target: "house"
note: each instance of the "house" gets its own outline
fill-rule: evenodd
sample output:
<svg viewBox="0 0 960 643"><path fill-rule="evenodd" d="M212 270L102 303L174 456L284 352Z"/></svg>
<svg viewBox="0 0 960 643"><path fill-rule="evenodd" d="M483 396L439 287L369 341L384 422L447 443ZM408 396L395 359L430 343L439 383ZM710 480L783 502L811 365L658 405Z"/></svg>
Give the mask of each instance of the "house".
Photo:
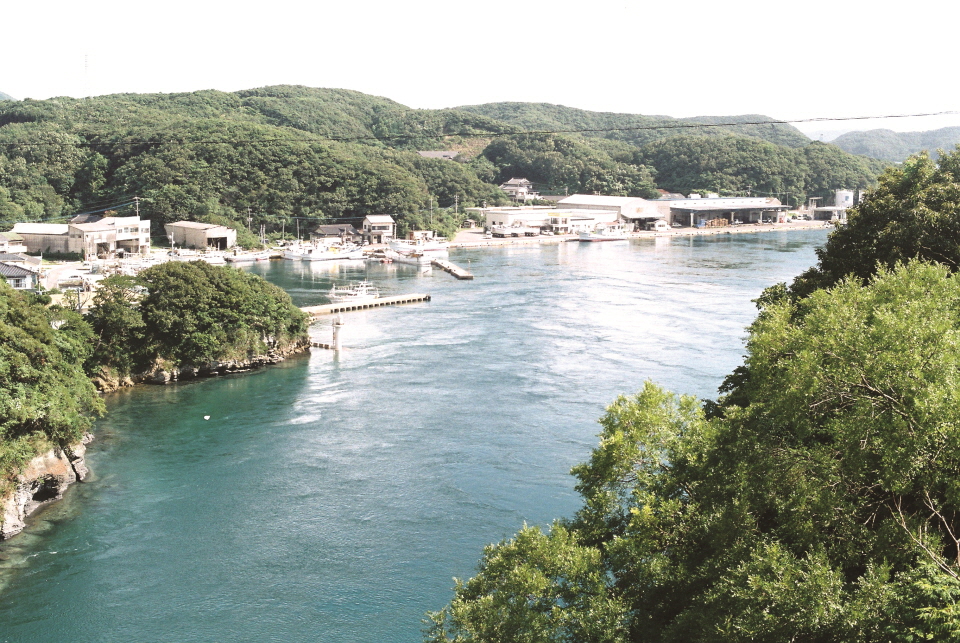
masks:
<svg viewBox="0 0 960 643"><path fill-rule="evenodd" d="M8 263L0 262L0 278L5 279L8 284L14 289L19 290L35 290L39 281L38 274L18 265Z"/></svg>
<svg viewBox="0 0 960 643"><path fill-rule="evenodd" d="M317 227L314 231L310 233L310 240L314 242L321 241L331 241L338 240L342 242L355 243L360 243L364 236L351 224L324 224Z"/></svg>
<svg viewBox="0 0 960 643"><path fill-rule="evenodd" d="M175 223L165 224L164 228L171 245L179 246L185 248L226 250L233 247L236 243L236 230L225 226L214 224L186 221L180 221Z"/></svg>
<svg viewBox="0 0 960 643"><path fill-rule="evenodd" d="M523 201L539 199L539 194L533 190L533 183L524 178L511 178L510 180L500 185L500 189L507 193L514 201Z"/></svg>
<svg viewBox="0 0 960 643"><path fill-rule="evenodd" d="M362 226L362 233L364 241L373 244L387 243L391 239L395 238L396 234L396 223L392 216L388 215L368 215L363 219Z"/></svg>

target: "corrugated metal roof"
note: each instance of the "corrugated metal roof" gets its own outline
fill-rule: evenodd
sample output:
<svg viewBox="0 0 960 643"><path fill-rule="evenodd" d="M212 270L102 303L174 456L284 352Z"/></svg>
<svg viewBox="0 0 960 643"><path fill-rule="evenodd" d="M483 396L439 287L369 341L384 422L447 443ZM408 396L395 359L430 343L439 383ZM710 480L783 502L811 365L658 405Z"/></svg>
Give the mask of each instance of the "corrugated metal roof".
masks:
<svg viewBox="0 0 960 643"><path fill-rule="evenodd" d="M226 227L215 224L186 221L178 221L180 222L171 223L165 225L178 227L204 230L213 228Z"/></svg>
<svg viewBox="0 0 960 643"><path fill-rule="evenodd" d="M21 234L37 234L60 235L66 235L68 232L68 224L55 224L33 223L16 223L12 231Z"/></svg>
<svg viewBox="0 0 960 643"><path fill-rule="evenodd" d="M101 222L95 222L93 223L86 223L70 224L70 226L86 232L107 231L115 230L115 226Z"/></svg>
<svg viewBox="0 0 960 643"><path fill-rule="evenodd" d="M562 205L576 204L585 205L596 205L621 207L627 205L631 205L638 202L642 203L647 200L637 197L626 197L595 195L587 195L575 194L560 200L557 204Z"/></svg>

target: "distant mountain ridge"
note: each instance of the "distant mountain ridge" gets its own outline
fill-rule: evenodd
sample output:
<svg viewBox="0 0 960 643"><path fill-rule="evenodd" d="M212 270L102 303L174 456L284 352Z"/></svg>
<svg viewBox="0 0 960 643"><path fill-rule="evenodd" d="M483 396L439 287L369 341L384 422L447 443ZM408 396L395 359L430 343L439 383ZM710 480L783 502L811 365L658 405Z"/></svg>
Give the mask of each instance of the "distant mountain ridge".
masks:
<svg viewBox="0 0 960 643"><path fill-rule="evenodd" d="M960 127L947 127L935 130L915 132L897 132L887 129L879 129L851 132L841 135L831 142L851 154L867 156L889 162L902 162L911 155L927 149L933 157L937 149L951 150L960 143Z"/></svg>
<svg viewBox="0 0 960 643"><path fill-rule="evenodd" d="M583 132L583 136L621 141L637 147L677 135L722 136L736 135L762 139L775 144L797 149L809 144L812 140L792 125L775 122L771 117L760 115L708 116L677 118L660 115L646 115L604 112L596 112L546 103L500 102L456 107L454 110L473 113L513 125L525 131L550 131L595 130ZM700 124L706 127L691 127Z"/></svg>
<svg viewBox="0 0 960 643"><path fill-rule="evenodd" d="M0 92L0 100L16 100L14 97L1 91Z"/></svg>

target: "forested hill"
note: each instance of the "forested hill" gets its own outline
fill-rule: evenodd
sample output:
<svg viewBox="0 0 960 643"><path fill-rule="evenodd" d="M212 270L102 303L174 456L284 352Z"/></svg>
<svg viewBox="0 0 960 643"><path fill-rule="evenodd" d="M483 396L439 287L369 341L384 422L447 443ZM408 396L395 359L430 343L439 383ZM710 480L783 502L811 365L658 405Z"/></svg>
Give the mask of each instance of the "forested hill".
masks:
<svg viewBox="0 0 960 643"><path fill-rule="evenodd" d="M851 154L863 155L889 162L901 162L911 155L926 149L932 153L939 148L951 152L960 142L960 127L948 127L935 130L916 132L897 132L887 129L878 129L865 131L847 132L831 142Z"/></svg>
<svg viewBox="0 0 960 643"><path fill-rule="evenodd" d="M657 123L756 121L764 117L677 119L595 113L555 106L492 105L460 109L416 110L384 98L349 90L278 86L233 92L205 91L175 94L122 94L83 99L0 101L0 231L19 221L63 221L72 214L140 199L141 214L153 222L155 236L163 236L163 223L184 218L236 226L249 244L257 241L246 232L248 208L254 230L264 225L268 233L310 228L320 222L358 218L375 212L396 215L401 231L428 226L448 235L455 230L466 206L508 203L498 184L515 176L529 178L543 194L594 193L655 198L658 188L682 192L705 191L780 195L796 204L810 195L827 196L835 189L871 186L880 167L831 145L811 144L789 127L775 124L626 130ZM420 157L416 151L441 149L461 152L455 162ZM575 133L579 128L608 131Z"/></svg>
<svg viewBox="0 0 960 643"><path fill-rule="evenodd" d="M753 137L784 146L798 148L811 143L810 139L793 126L774 122L770 117L759 115L722 116L705 116L678 119L665 116L596 112L545 103L502 102L479 105L463 106L455 109L485 116L513 125L525 131L590 130L583 135L622 141L638 146L679 135L722 136L736 135ZM695 127L700 124L708 127Z"/></svg>

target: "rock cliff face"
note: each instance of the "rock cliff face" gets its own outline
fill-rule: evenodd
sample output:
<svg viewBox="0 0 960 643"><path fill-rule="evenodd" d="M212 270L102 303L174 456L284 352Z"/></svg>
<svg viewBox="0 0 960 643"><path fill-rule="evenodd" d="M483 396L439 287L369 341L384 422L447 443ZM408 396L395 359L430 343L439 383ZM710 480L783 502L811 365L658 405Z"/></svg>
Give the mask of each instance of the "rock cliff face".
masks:
<svg viewBox="0 0 960 643"><path fill-rule="evenodd" d="M15 488L0 499L0 540L8 538L23 530L26 518L42 505L60 499L66 487L76 481L82 481L87 477L88 471L84 461L86 446L93 438L92 434L86 434L82 442L65 449L56 448L38 456L31 460L17 479Z"/></svg>
<svg viewBox="0 0 960 643"><path fill-rule="evenodd" d="M245 359L218 361L196 367L166 368L160 361L150 371L129 377L117 377L105 373L92 379L94 383L102 392L108 392L139 383L163 384L179 380L222 375L246 371L264 366L281 362L288 356L310 349L309 337L301 341L282 348L271 349L266 354L252 356Z"/></svg>

